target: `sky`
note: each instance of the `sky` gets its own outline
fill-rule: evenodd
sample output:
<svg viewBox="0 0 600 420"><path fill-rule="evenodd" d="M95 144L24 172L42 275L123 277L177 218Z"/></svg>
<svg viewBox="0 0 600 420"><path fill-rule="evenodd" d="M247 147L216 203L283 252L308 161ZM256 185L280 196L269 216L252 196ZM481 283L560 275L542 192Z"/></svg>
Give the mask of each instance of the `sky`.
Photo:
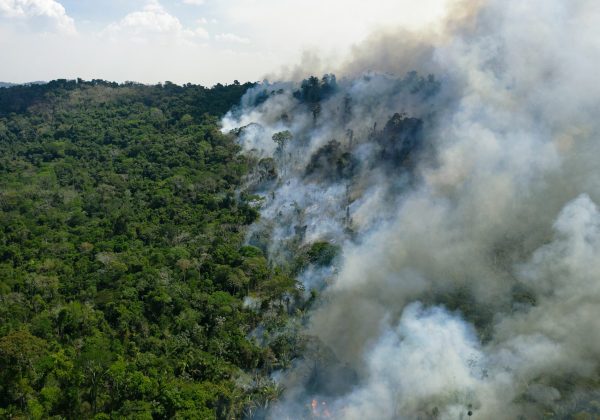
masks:
<svg viewBox="0 0 600 420"><path fill-rule="evenodd" d="M259 81L277 74L282 68L301 64L303 57L318 56L333 62L343 57L351 48L377 29L384 27L403 27L412 31L429 27L440 21L445 12L447 0L125 0L0 0L0 81L19 83L60 78L102 79L116 81L195 83L209 85L239 81Z"/></svg>

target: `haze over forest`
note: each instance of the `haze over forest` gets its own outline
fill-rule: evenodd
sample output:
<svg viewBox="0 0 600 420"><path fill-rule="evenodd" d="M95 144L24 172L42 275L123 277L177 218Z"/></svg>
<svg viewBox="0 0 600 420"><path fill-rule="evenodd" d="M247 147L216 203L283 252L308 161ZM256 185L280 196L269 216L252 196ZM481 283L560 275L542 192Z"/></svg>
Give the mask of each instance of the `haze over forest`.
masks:
<svg viewBox="0 0 600 420"><path fill-rule="evenodd" d="M600 417L600 169L598 165L600 90L596 74L600 59L600 3L590 0L497 0L333 2L254 0L108 1L103 4L62 0L0 0L0 49L5 59L0 71L0 165L0 418L168 419L591 419Z"/></svg>

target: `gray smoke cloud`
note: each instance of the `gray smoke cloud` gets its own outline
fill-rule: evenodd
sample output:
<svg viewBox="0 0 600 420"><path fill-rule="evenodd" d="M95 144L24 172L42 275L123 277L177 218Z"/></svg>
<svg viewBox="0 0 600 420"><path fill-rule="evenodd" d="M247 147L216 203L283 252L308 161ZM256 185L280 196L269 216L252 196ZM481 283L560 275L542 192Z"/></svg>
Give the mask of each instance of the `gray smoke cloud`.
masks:
<svg viewBox="0 0 600 420"><path fill-rule="evenodd" d="M598 363L600 359L600 216L596 203L600 203L599 128L600 83L596 83L600 54L600 3L593 1L491 0L459 4L444 33L421 35L378 34L354 51L352 58L337 73L339 79L314 102L296 93L298 83L265 84L248 93L239 109L222 120L225 131L238 127L243 150L261 162L248 182L250 189L264 196L260 218L247 239L266 248L271 259L284 264L301 248L322 240L338 245L342 251L331 267L309 266L299 277L306 287L323 291L312 312L306 330L331 355L309 355L280 377L287 390L280 404L268 414L273 418L325 417L349 419L475 418L490 419L538 418L549 414L561 419L580 411L598 415L593 401L598 399ZM283 138L278 145L272 135L288 132Z"/></svg>

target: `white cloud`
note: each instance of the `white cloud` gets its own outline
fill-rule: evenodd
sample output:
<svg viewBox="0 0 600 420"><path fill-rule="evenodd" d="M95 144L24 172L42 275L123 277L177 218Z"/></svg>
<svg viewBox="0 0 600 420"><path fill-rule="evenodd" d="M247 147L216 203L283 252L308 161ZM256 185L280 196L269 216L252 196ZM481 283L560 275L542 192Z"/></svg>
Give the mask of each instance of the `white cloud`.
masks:
<svg viewBox="0 0 600 420"><path fill-rule="evenodd" d="M104 33L108 34L111 39L130 39L137 42L160 42L164 43L169 41L193 43L196 40L206 40L209 36L208 32L203 28L199 26L195 28L186 28L177 17L167 12L165 8L156 0L152 0L145 5L142 10L130 13L118 22L112 23L105 29Z"/></svg>
<svg viewBox="0 0 600 420"><path fill-rule="evenodd" d="M232 33L223 33L215 36L215 40L219 41L242 44L250 44L250 39L246 38L236 35Z"/></svg>
<svg viewBox="0 0 600 420"><path fill-rule="evenodd" d="M185 4L192 5L202 5L206 2L203 0L183 0L184 5Z"/></svg>
<svg viewBox="0 0 600 420"><path fill-rule="evenodd" d="M65 8L62 4L54 0L0 0L0 17L6 17L12 19L21 19L40 18L49 19L55 29L64 34L75 34L76 30L74 21L71 17L67 15Z"/></svg>
<svg viewBox="0 0 600 420"><path fill-rule="evenodd" d="M77 20L79 36L38 36L39 32L56 32L57 27L68 28L59 34L75 32L73 21L58 2L65 4L67 0L0 0L0 49L1 53L0 80L21 82L66 77L101 78L120 81L133 80L150 83L165 80L184 83L192 81L207 84L237 80L261 80L287 65L295 65L302 59L305 49L328 58L320 63L338 63L328 59L332 50L343 58L353 45L363 39L377 23L402 25L414 18L416 22L430 22L438 13L437 3L453 0L374 0L366 3L362 0L250 0L205 1L204 6L183 8L183 0L131 0L122 4L134 5L132 9L106 23L105 18L112 14L99 14L98 10ZM201 13L184 15L186 9ZM423 12L426 5L431 13ZM333 64L327 71L335 70Z"/></svg>

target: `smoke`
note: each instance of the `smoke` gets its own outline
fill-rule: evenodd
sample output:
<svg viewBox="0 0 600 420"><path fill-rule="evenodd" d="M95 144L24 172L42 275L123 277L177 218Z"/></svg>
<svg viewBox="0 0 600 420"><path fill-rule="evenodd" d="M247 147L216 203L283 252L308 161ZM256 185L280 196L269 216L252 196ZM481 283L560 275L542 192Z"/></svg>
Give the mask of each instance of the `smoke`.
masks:
<svg viewBox="0 0 600 420"><path fill-rule="evenodd" d="M474 390L478 388L482 372L478 365L483 358L474 331L462 321L439 308L423 309L419 303L406 306L396 328L387 325L374 347L367 352L365 359L368 374L364 384L340 401L336 401L334 412L339 413L341 418L395 418L400 413L414 413L419 411L432 415L436 413L446 415L450 418L457 418L462 408L473 401ZM435 404L442 405L444 412L440 413Z"/></svg>
<svg viewBox="0 0 600 420"><path fill-rule="evenodd" d="M328 76L319 82L265 84L248 93L240 108L223 119L224 130L236 128L244 151L260 162L247 187L264 197L261 220L253 226L247 240L266 249L271 259L283 265L303 249L323 240L342 249L330 268L311 264L299 275L306 287L322 291L305 331L332 354L318 363L310 350L281 380L287 391L279 405L268 414L273 418L323 416L348 419L375 418L539 418L544 414L565 417L579 412L597 414L600 313L600 214L595 203L600 202L598 120L600 89L595 77L600 58L600 4L589 0L566 2L555 0L486 0L464 13L467 3L460 3L443 32L416 35L385 32L371 37L337 73L339 81Z"/></svg>

